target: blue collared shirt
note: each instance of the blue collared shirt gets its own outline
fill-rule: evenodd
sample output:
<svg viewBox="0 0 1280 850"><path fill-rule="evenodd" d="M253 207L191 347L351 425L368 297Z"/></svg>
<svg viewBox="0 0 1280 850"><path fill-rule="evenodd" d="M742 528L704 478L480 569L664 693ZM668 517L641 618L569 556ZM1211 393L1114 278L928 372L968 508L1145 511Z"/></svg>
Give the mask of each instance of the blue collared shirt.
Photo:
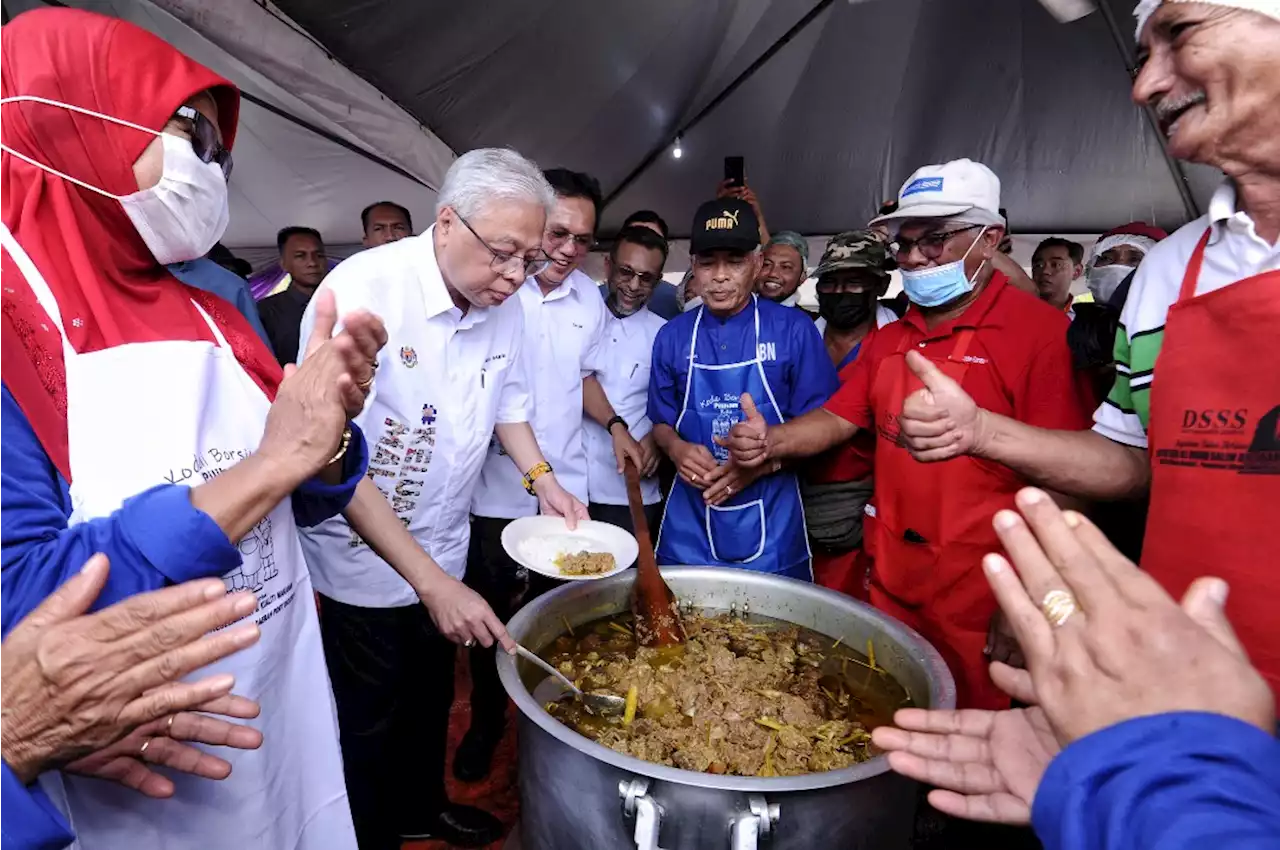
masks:
<svg viewBox="0 0 1280 850"><path fill-rule="evenodd" d="M1046 850L1270 850L1280 847L1280 740L1238 719L1207 713L1181 712L1136 718L1086 736L1066 747L1048 766L1033 801L1032 823Z"/></svg>
<svg viewBox="0 0 1280 850"><path fill-rule="evenodd" d="M738 363L761 356L766 377L784 419L790 420L822 405L839 387L839 378L813 321L800 310L757 298L760 314L759 348L755 350L754 314L750 304L733 316L721 320L704 309L695 354L697 362L704 365ZM681 314L663 326L655 339L648 400L648 414L653 423L674 427L683 406L689 368L689 348L698 309Z"/></svg>
<svg viewBox="0 0 1280 850"><path fill-rule="evenodd" d="M234 305L264 342L270 343L258 313L258 309L245 280L209 259L202 258L168 265L167 269L182 283L218 296Z"/></svg>

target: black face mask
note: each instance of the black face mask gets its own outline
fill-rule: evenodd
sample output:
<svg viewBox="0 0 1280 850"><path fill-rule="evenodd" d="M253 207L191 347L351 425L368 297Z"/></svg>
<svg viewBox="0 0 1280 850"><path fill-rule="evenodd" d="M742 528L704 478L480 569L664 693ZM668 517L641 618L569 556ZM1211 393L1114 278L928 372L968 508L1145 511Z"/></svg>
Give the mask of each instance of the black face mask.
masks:
<svg viewBox="0 0 1280 850"><path fill-rule="evenodd" d="M842 292L838 293L818 293L819 313L829 325L838 330L851 330L867 320L871 314L875 299L873 293L861 293Z"/></svg>

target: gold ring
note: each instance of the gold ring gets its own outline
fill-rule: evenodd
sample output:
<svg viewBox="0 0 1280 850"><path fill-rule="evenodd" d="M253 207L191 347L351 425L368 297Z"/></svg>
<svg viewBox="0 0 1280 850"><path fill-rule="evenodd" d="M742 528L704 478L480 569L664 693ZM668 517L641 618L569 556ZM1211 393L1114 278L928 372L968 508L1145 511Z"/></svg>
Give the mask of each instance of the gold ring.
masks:
<svg viewBox="0 0 1280 850"><path fill-rule="evenodd" d="M142 744L139 755L140 756L144 755L153 739L149 738Z"/></svg>
<svg viewBox="0 0 1280 850"><path fill-rule="evenodd" d="M376 371L374 371L367 380L361 381L357 383L357 387L362 391L366 392L371 388L376 376Z"/></svg>
<svg viewBox="0 0 1280 850"><path fill-rule="evenodd" d="M1077 603L1072 594L1065 590L1057 589L1046 594L1041 603L1041 608L1047 620L1055 627L1061 627L1078 609Z"/></svg>
<svg viewBox="0 0 1280 850"><path fill-rule="evenodd" d="M733 494L733 490L731 486L727 485L726 486L726 493L731 496Z"/></svg>
<svg viewBox="0 0 1280 850"><path fill-rule="evenodd" d="M474 639L468 639L464 641L464 647L469 648L473 647L476 643Z"/></svg>
<svg viewBox="0 0 1280 850"><path fill-rule="evenodd" d="M166 734L169 734L171 736L173 726L176 715L169 715L166 726Z"/></svg>

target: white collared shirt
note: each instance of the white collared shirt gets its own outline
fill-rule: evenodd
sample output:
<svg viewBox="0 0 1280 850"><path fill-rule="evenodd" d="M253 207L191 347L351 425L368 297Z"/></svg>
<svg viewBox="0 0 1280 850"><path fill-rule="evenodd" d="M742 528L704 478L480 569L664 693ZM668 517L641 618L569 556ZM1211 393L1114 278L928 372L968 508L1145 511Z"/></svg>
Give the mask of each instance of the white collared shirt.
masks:
<svg viewBox="0 0 1280 850"><path fill-rule="evenodd" d="M582 380L597 371L607 311L595 284L585 273L575 269L562 284L544 297L535 278L529 277L510 300L520 304L524 320L523 353L532 396L530 421L540 449L553 468L560 485L585 504L588 500L587 465L583 436ZM538 502L523 488L523 473L494 439L472 499L471 512L478 516L494 518L517 518L537 514Z"/></svg>
<svg viewBox="0 0 1280 850"><path fill-rule="evenodd" d="M647 415L647 397L654 339L666 321L644 307L624 319L616 316L606 307L607 314L603 346L596 375L616 413L627 422L632 436L639 441L651 432L652 424ZM597 422L586 418L584 428L588 466L588 488L591 502L610 505L627 505L628 500L624 475L618 473L612 438ZM641 480L641 492L645 505L657 503L662 499L657 475Z"/></svg>
<svg viewBox="0 0 1280 850"><path fill-rule="evenodd" d="M422 234L363 251L342 262L324 280L321 288L333 291L340 317L360 307L383 318L389 340L380 353L376 378L363 412L355 420L366 437L370 456L368 473L416 540L451 577L463 577L469 541L469 504L496 423L527 422L528 397L526 372L521 361L522 311L513 298L494 308L470 307L465 315L454 305L436 264L432 228ZM343 603L366 607L395 607L418 603L413 589L357 536L341 515L302 532L302 543L318 591ZM315 297L302 322L301 345L304 351L315 321Z"/></svg>
<svg viewBox="0 0 1280 850"><path fill-rule="evenodd" d="M1196 287L1196 295L1202 295L1259 274L1280 269L1280 243L1270 245L1256 233L1253 220L1237 206L1237 193L1229 179L1214 192L1207 213L1156 244L1140 263L1121 314L1117 343L1116 380L1108 397L1094 414L1094 430L1112 440L1138 448L1146 448L1148 402L1168 309L1177 301L1190 258L1207 228L1212 228Z"/></svg>

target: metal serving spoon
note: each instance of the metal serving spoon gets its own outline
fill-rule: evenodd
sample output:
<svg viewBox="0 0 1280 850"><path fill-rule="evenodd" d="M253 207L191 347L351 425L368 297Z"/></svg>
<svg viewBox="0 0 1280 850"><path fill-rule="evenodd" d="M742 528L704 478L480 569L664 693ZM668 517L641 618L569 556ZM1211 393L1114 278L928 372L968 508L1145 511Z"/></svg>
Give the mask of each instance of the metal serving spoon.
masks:
<svg viewBox="0 0 1280 850"><path fill-rule="evenodd" d="M626 702L625 698L615 695L584 692L558 670L522 645L517 645L518 654L554 676L582 703L589 713L600 715L621 715L625 712Z"/></svg>

